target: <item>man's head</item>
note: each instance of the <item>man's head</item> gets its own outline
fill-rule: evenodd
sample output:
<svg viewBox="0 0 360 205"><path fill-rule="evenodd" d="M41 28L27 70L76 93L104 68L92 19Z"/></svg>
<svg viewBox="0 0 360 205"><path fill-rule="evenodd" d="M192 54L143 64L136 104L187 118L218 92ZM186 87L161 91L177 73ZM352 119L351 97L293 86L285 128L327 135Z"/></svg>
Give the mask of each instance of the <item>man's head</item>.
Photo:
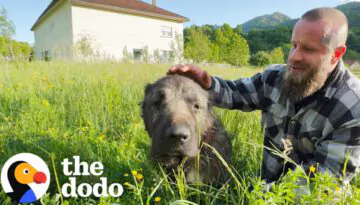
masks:
<svg viewBox="0 0 360 205"><path fill-rule="evenodd" d="M294 26L291 40L292 46L288 59L288 69L285 75L285 81L283 87L284 90L293 101L298 101L312 94L321 88L329 75L334 69L339 61L345 53L346 49L345 45L348 33L348 22L346 17L343 13L336 9L330 8L319 8L307 11Z"/></svg>

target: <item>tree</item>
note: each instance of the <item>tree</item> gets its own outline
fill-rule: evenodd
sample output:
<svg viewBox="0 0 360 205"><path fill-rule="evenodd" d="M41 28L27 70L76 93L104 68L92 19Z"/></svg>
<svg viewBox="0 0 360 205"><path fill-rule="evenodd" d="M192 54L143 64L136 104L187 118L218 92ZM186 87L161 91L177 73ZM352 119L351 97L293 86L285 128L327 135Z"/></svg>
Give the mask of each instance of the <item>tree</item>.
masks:
<svg viewBox="0 0 360 205"><path fill-rule="evenodd" d="M249 47L245 39L240 36L241 35L234 34L231 38L228 45L227 46L228 50L228 54L226 58L226 62L230 63L229 64L238 66L243 65L248 65L249 58L250 56Z"/></svg>
<svg viewBox="0 0 360 205"><path fill-rule="evenodd" d="M128 50L128 49L126 45L123 49L123 54L122 58L123 62L127 63L132 61L133 60L133 56Z"/></svg>
<svg viewBox="0 0 360 205"><path fill-rule="evenodd" d="M278 47L274 49L270 52L271 59L271 63L274 64L283 64L284 62L284 55L283 51L281 47Z"/></svg>
<svg viewBox="0 0 360 205"><path fill-rule="evenodd" d="M241 35L243 33L242 26L239 24L235 27L234 32L235 33L239 35Z"/></svg>
<svg viewBox="0 0 360 205"><path fill-rule="evenodd" d="M251 56L250 61L251 64L259 67L263 67L270 64L271 62L271 57L267 52L263 51L260 51L255 54Z"/></svg>
<svg viewBox="0 0 360 205"><path fill-rule="evenodd" d="M284 55L284 62L287 62L288 56L292 47L293 46L289 43L285 44L284 43L281 47L283 51Z"/></svg>
<svg viewBox="0 0 360 205"><path fill-rule="evenodd" d="M0 11L0 36L2 36L5 38L5 42L7 42L8 51L9 51L7 55L4 57L8 57L12 60L14 60L14 57L12 43L12 38L15 34L15 27L12 21L8 19L6 10L3 6L2 9Z"/></svg>
<svg viewBox="0 0 360 205"><path fill-rule="evenodd" d="M229 40L224 35L221 29L219 28L215 30L215 40L214 42L217 46L219 50L219 58L218 56L219 62L224 62L226 61L227 51L228 53L227 47Z"/></svg>
<svg viewBox="0 0 360 205"><path fill-rule="evenodd" d="M9 20L7 16L7 12L5 8L3 7L0 11L0 35L6 37L4 38L12 39L12 38L15 34L15 28L14 23L10 20Z"/></svg>
<svg viewBox="0 0 360 205"><path fill-rule="evenodd" d="M208 38L201 31L193 27L189 29L189 41L188 43L185 47L185 57L193 60L198 63L203 61L209 58L211 52L210 47L210 42Z"/></svg>
<svg viewBox="0 0 360 205"><path fill-rule="evenodd" d="M359 60L360 62L360 52L355 51L350 49L348 49L345 54L344 59L349 60Z"/></svg>
<svg viewBox="0 0 360 205"><path fill-rule="evenodd" d="M175 40L171 41L170 45L171 51L172 49L174 59L172 59L178 63L182 63L183 62L184 50L183 36L177 33L175 35Z"/></svg>

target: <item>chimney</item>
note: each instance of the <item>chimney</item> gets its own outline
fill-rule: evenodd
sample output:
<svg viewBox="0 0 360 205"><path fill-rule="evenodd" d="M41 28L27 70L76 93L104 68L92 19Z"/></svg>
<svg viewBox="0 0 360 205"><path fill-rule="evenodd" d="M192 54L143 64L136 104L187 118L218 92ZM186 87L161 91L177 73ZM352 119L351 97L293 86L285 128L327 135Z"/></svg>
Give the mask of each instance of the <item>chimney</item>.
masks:
<svg viewBox="0 0 360 205"><path fill-rule="evenodd" d="M156 7L156 0L152 0L152 5Z"/></svg>

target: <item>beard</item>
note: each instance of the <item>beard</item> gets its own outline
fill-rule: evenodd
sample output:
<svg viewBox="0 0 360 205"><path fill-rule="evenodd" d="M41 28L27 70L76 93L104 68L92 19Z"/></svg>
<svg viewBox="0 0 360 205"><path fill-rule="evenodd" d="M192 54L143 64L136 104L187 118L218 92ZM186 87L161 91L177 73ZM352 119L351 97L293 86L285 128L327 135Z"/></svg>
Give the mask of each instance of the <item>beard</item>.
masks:
<svg viewBox="0 0 360 205"><path fill-rule="evenodd" d="M312 67L305 63L292 63L288 61L288 69L285 74L284 78L284 82L282 86L282 91L291 101L296 102L300 101L302 99L311 95L320 89L324 84L327 78L327 73L325 72L325 68L321 67L317 68ZM299 67L305 69L301 71L297 72L291 71L291 67Z"/></svg>

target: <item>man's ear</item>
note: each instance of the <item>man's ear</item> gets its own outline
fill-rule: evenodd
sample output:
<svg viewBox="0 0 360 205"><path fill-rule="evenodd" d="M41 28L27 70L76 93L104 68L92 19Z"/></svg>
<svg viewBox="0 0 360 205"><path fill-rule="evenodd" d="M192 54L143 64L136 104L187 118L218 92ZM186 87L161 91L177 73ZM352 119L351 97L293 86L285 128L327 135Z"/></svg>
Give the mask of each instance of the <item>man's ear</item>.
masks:
<svg viewBox="0 0 360 205"><path fill-rule="evenodd" d="M332 57L331 62L332 64L336 64L344 55L346 52L346 46L344 45L342 46L337 47L334 51L334 53Z"/></svg>

